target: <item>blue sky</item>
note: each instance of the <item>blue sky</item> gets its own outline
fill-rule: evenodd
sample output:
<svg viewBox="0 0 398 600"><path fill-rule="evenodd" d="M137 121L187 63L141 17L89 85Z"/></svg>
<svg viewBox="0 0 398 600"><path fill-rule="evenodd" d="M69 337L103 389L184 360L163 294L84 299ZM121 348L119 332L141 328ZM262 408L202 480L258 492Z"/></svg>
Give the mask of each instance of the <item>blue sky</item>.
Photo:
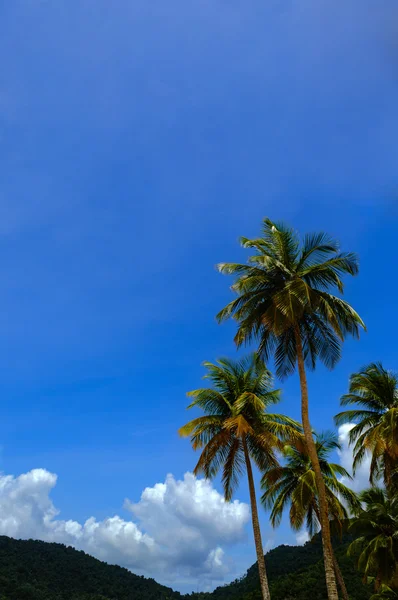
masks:
<svg viewBox="0 0 398 600"><path fill-rule="evenodd" d="M331 427L339 396L346 390L348 374L370 360L382 360L388 368L396 367L396 299L395 254L398 217L398 84L397 7L394 1L347 0L343 5L327 0L250 2L233 1L61 1L17 0L0 3L0 133L1 155L0 200L1 309L0 382L0 466L3 473L17 476L39 467L59 476L51 497L62 518L83 522L92 515L101 520L118 513L129 518L122 506L125 496L138 503L143 489L164 481L169 472L179 480L194 466L195 456L175 432L187 417L185 392L201 384L202 361L235 354L232 325L217 326L213 315L230 299L229 281L214 270L216 262L245 259L237 237L257 235L264 216L287 221L302 232L324 229L341 240L343 248L360 253L361 276L347 283L346 296L366 321L368 332L359 343L348 341L341 363L332 375L321 368L310 379L312 422L318 429ZM254 556L250 538L229 548L237 573L251 564ZM298 382L294 376L284 385L282 411L298 417ZM287 527L271 534L264 514L264 534L275 543L295 541ZM248 498L244 484L236 497L245 503ZM188 577L181 589L193 587Z"/></svg>

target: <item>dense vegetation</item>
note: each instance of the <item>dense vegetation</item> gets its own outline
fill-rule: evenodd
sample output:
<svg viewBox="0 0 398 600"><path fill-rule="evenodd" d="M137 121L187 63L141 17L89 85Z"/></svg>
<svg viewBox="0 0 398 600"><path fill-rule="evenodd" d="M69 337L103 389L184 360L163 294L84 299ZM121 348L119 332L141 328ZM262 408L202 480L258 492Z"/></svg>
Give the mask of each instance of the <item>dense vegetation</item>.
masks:
<svg viewBox="0 0 398 600"><path fill-rule="evenodd" d="M272 550L266 555L270 586L270 590L273 600L325 600L327 596L322 555L322 548L320 535L318 534L303 546L280 546ZM230 584L216 589L212 594L202 595L204 600L261 600L257 565L253 564L244 577ZM334 540L335 551L351 600L368 600L371 595L371 588L363 584L352 560L347 557L347 548L350 542L350 538L346 536L342 541Z"/></svg>
<svg viewBox="0 0 398 600"><path fill-rule="evenodd" d="M0 600L228 600L257 600L261 598L257 565L253 565L243 577L210 593L195 594L184 596L147 578L138 576L123 568L106 564L82 552L63 545L30 540L26 541L16 540L6 537L0 537ZM311 592L311 600L324 600L326 592L323 570L321 541L319 535L303 546L281 546L270 551L266 556L272 596L274 600L307 600L309 588ZM352 600L367 600L370 596L369 588L363 585L352 560L345 555L349 539L345 538L342 543L336 541L336 553Z"/></svg>
<svg viewBox="0 0 398 600"><path fill-rule="evenodd" d="M104 563L82 552L60 544L37 541L22 541L0 536L0 600L177 600L181 598L180 594L149 579L135 575L126 569Z"/></svg>

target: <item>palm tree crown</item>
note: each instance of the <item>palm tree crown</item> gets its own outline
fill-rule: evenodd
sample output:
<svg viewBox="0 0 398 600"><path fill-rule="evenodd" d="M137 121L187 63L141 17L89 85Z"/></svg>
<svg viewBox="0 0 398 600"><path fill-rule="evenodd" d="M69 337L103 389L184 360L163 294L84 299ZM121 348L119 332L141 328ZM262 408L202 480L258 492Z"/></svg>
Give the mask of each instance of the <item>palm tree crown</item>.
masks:
<svg viewBox="0 0 398 600"><path fill-rule="evenodd" d="M262 477L262 487L266 489L261 500L265 507L271 510L271 522L274 527L279 525L285 508L290 505L289 515L291 527L295 530L301 529L305 523L311 537L320 528L319 511L319 503L314 471L311 462L308 451L302 443L285 447L284 453L286 460L284 465L268 468ZM341 465L329 462L329 458L332 451L340 448L336 435L330 431L316 436L316 447L323 476L325 483L330 517L341 530L342 522L348 518L347 507L351 510L360 508L359 502L355 493L337 479L342 476L351 480L350 475Z"/></svg>
<svg viewBox="0 0 398 600"><path fill-rule="evenodd" d="M349 435L350 442L354 444L354 454L353 471L362 463L367 451L371 453L370 483L375 483L373 482L383 475L385 483L388 487L397 479L398 457L398 374L385 370L381 363L372 363L362 368L359 372L352 375L350 379L349 393L341 397L341 405L354 405L356 408L339 413L335 418L336 425L348 422L356 422Z"/></svg>
<svg viewBox="0 0 398 600"><path fill-rule="evenodd" d="M359 499L366 506L358 511L357 518L353 520L349 530L355 535L360 535L349 547L349 554L358 557L358 568L364 574L365 580L369 576L374 577L376 591L382 591L382 587L389 586L393 591L398 592L398 496L389 493L383 489L375 487L364 491L360 494Z"/></svg>
<svg viewBox="0 0 398 600"><path fill-rule="evenodd" d="M280 400L280 392L272 388L272 375L262 362L255 354L236 362L225 358L217 360L217 364L203 363L208 371L205 377L213 384L212 388L201 388L187 393L193 400L188 408L199 407L205 412L205 416L194 419L180 429L181 436L190 436L194 450L203 449L195 470L195 474L202 473L208 478L213 478L221 468L224 491L226 500L231 499L244 469L245 463L244 450L246 445L250 456L261 471L277 464L276 450L283 450L285 441L298 436L300 427L295 421L282 415L266 413L266 409Z"/></svg>
<svg viewBox="0 0 398 600"><path fill-rule="evenodd" d="M330 290L344 291L341 276L345 274L356 275L358 271L358 261L355 253L341 253L337 242L324 233L306 235L301 244L296 232L282 224L277 224L266 218L263 222L263 237L258 239L241 238L242 247L253 249L256 253L249 258L247 264L222 263L217 266L222 273L236 275L236 280L231 289L239 296L216 315L220 322L233 316L239 323L235 340L238 346L255 338L259 340L259 352L267 360L273 353L278 376L284 377L294 371L297 361L297 327L301 336L304 356L307 366L314 369L317 357L328 367L332 368L340 358L340 343L348 333L358 338L360 328L365 325L359 316L347 302L332 294Z"/></svg>

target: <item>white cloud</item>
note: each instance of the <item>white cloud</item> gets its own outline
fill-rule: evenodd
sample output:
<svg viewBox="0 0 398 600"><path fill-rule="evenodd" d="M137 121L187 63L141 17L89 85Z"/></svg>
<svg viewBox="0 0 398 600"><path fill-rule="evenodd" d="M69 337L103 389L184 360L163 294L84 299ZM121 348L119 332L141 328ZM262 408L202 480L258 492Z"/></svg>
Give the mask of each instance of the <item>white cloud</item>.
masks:
<svg viewBox="0 0 398 600"><path fill-rule="evenodd" d="M342 447L341 451L338 452L341 465L350 473L352 473L353 453L353 449L349 442L349 433L355 425L352 423L346 423L348 424L341 425L338 430L340 443ZM355 491L360 491L369 486L370 457L368 454L365 458L362 464L357 470L353 480L346 481L343 477L342 481Z"/></svg>
<svg viewBox="0 0 398 600"><path fill-rule="evenodd" d="M43 469L35 469L17 477L0 474L0 534L20 538L31 538L64 543L85 551L107 562L120 564L134 571L171 581L175 578L199 578L221 581L230 569L224 562L224 551L221 546L236 543L245 538L245 526L249 518L249 505L236 501L228 504L208 481L198 479L188 472L182 481L175 480L172 475L168 475L165 481L143 491L140 501L136 503L125 500L125 506L136 519L127 521L116 515L98 522L94 516L82 523L73 520L65 521L58 518L59 512L52 503L50 493L56 484L57 476Z"/></svg>
<svg viewBox="0 0 398 600"><path fill-rule="evenodd" d="M304 545L310 539L307 531L299 531L301 532L297 533L296 538L297 545Z"/></svg>
<svg viewBox="0 0 398 600"><path fill-rule="evenodd" d="M228 503L212 486L211 482L197 478L190 473L186 473L183 481L176 481L172 475L168 475L165 482L144 490L139 502L135 504L127 500L124 505L136 518L140 523L142 528L155 538L158 545L167 549L167 568L179 568L184 567L193 575L210 574L215 579L225 574L225 567L222 563L222 551L218 544L231 544L241 541L245 536L244 527L249 518L249 506L238 501Z"/></svg>

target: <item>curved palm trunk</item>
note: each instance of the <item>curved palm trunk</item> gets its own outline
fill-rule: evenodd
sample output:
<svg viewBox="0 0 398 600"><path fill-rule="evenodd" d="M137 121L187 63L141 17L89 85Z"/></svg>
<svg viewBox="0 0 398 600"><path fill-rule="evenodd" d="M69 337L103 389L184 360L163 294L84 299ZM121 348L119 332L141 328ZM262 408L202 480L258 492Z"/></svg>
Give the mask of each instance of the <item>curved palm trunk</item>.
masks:
<svg viewBox="0 0 398 600"><path fill-rule="evenodd" d="M252 522L257 558L261 591L263 600L271 600L266 571L264 555L260 528L259 523L256 497L251 463L245 438L242 440L245 458L248 480L251 506Z"/></svg>
<svg viewBox="0 0 398 600"><path fill-rule="evenodd" d="M349 600L349 597L347 589L345 584L344 579L342 574L337 560L333 549L332 548L332 552L334 568L335 573L337 582L340 588L343 599L344 600ZM315 510L319 523L320 521L320 516L318 508L315 505Z"/></svg>
<svg viewBox="0 0 398 600"><path fill-rule="evenodd" d="M309 419L308 396L308 391L301 335L297 325L295 331L296 344L301 391L301 403L302 421L305 439L312 466L314 470L319 499L320 511L320 518L322 538L324 560L328 600L338 600L338 595L334 567L330 528L327 499L325 486L313 437L311 425Z"/></svg>
<svg viewBox="0 0 398 600"><path fill-rule="evenodd" d="M341 590L341 593L344 600L349 600L349 597L347 589L337 560L333 552L333 559L336 578L338 584Z"/></svg>

